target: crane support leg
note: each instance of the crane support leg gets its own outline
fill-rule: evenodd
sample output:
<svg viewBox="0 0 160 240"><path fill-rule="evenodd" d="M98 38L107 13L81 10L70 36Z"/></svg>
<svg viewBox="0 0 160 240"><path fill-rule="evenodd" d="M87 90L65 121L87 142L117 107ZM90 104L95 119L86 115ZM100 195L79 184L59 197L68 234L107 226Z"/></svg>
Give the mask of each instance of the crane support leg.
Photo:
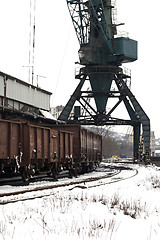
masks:
<svg viewBox="0 0 160 240"><path fill-rule="evenodd" d="M132 160L136 161L135 160L140 158L139 154L139 150L140 136L140 124L136 124L134 127L134 141L133 145L134 143L133 149L134 147L134 159Z"/></svg>
<svg viewBox="0 0 160 240"><path fill-rule="evenodd" d="M137 122L133 127L133 132L134 136L133 143L133 153L134 151L133 158L134 163L135 161L135 160L140 158L139 153L140 134L140 125L141 125L139 121L139 119L130 103L128 99L125 97L123 100L125 106L130 117L130 119L136 122ZM117 87L121 93L122 95L123 93L123 92L121 88L116 80L115 78L115 80Z"/></svg>
<svg viewBox="0 0 160 240"><path fill-rule="evenodd" d="M68 119L73 107L75 102L80 96L81 89L86 79L86 78L85 74L82 79L80 81L77 87L74 92L70 98L68 102L64 108L58 119L59 120L66 121Z"/></svg>
<svg viewBox="0 0 160 240"><path fill-rule="evenodd" d="M145 151L145 154L146 162L149 162L150 154L150 120L147 115L142 108L138 102L135 97L127 86L125 82L124 82L122 78L117 78L119 79L119 83L121 87L122 90L122 87L126 94L126 96L128 96L133 106L133 107L139 118L141 123L142 123L143 135L143 139Z"/></svg>

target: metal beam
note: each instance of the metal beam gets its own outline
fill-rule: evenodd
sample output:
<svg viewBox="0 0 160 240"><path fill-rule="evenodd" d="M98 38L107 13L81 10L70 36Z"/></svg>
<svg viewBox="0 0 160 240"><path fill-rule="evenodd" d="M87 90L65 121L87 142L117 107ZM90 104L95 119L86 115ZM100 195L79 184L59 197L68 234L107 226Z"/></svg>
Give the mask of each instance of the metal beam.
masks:
<svg viewBox="0 0 160 240"><path fill-rule="evenodd" d="M86 77L86 75L84 75L82 79L80 81L77 87L74 92L70 98L68 102L61 113L58 119L59 120L66 121L68 119L74 105L74 104L76 101L80 96L80 92L83 85L85 81Z"/></svg>
<svg viewBox="0 0 160 240"><path fill-rule="evenodd" d="M120 76L116 81L117 81L121 89L123 89L123 90L129 98L129 99L131 102L135 111L139 117L141 123L142 123L143 132L144 144L146 156L147 154L149 157L150 151L150 121L147 115L141 106L138 102L135 97L127 86L126 84Z"/></svg>

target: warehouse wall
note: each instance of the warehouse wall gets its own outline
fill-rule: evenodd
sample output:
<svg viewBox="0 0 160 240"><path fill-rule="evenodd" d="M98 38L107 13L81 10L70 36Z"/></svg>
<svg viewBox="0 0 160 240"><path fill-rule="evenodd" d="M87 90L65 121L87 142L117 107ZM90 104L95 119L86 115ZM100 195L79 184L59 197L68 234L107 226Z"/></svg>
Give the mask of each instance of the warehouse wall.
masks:
<svg viewBox="0 0 160 240"><path fill-rule="evenodd" d="M25 104L38 108L49 111L50 109L50 99L51 93L44 90L36 87L20 80L8 75L4 74L5 73L0 73L0 97L3 98L4 96L4 79L6 79L6 97L8 100L8 102L12 103L14 100L14 105L17 101L17 103L21 103ZM1 105L1 100L0 103Z"/></svg>

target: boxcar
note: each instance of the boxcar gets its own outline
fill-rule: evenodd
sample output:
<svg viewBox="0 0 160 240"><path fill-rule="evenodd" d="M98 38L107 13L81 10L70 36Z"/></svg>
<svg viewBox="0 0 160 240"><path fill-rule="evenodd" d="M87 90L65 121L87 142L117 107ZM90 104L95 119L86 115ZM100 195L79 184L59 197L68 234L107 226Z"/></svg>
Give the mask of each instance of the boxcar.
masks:
<svg viewBox="0 0 160 240"><path fill-rule="evenodd" d="M63 125L59 124L61 125L52 125L52 129L62 129L66 131L73 132L73 149L74 163L78 171L87 172L85 171L91 170L101 161L102 157L102 136L99 134L81 126L76 124L69 124Z"/></svg>
<svg viewBox="0 0 160 240"><path fill-rule="evenodd" d="M32 172L32 168L37 173L47 173L48 175L52 175L54 179L57 179L59 172L63 169L69 170L69 174L71 174L72 168L73 145L73 134L69 132L65 131L50 129L52 128L43 127L35 125L23 124L23 143L22 141L23 151L22 162L24 167L30 166L30 172ZM24 171L24 180L26 175L27 180L27 171Z"/></svg>
<svg viewBox="0 0 160 240"><path fill-rule="evenodd" d="M62 167L68 169L70 174L72 169L73 161L73 133L66 131L56 130L46 127L36 126L25 123L21 123L3 120L0 120L0 168L1 174L6 173L11 173L11 174L20 172L24 181L28 181L31 175L35 173L39 173L43 172L53 176L54 179L56 179L59 172Z"/></svg>
<svg viewBox="0 0 160 240"><path fill-rule="evenodd" d="M21 158L20 163L22 175L24 181L27 181L30 176L36 172L37 173L41 173L41 172L49 174L52 173L53 177L56 178L56 171L55 167L56 167L59 160L57 155L58 151L58 131L54 131L49 128L37 126L36 125L24 124L23 122L22 126L21 139L22 139L21 144Z"/></svg>

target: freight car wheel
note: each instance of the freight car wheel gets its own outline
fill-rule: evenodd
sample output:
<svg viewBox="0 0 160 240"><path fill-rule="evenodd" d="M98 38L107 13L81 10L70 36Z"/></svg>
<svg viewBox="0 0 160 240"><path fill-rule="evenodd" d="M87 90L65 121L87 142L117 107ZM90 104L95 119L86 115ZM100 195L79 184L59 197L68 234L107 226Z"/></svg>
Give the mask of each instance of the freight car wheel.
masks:
<svg viewBox="0 0 160 240"><path fill-rule="evenodd" d="M54 180L54 181L58 181L58 174L54 171L52 172L52 176Z"/></svg>
<svg viewBox="0 0 160 240"><path fill-rule="evenodd" d="M82 174L82 167L79 163L79 165L76 165L75 168L76 174L78 175Z"/></svg>
<svg viewBox="0 0 160 240"><path fill-rule="evenodd" d="M49 178L51 176L51 172L48 172L47 175Z"/></svg>
<svg viewBox="0 0 160 240"><path fill-rule="evenodd" d="M72 167L73 168L69 169L69 175L71 179L73 176L77 178L77 172L76 168Z"/></svg>
<svg viewBox="0 0 160 240"><path fill-rule="evenodd" d="M88 171L91 172L92 172L94 168L93 167L93 162L90 162L88 167Z"/></svg>
<svg viewBox="0 0 160 240"><path fill-rule="evenodd" d="M54 164L53 165L51 171L52 172L52 176L54 180L54 181L58 181L58 177L59 173L57 163L56 163Z"/></svg>
<svg viewBox="0 0 160 240"><path fill-rule="evenodd" d="M27 168L23 167L21 170L21 174L23 182L28 183L29 183L30 177L30 176L29 172Z"/></svg>

